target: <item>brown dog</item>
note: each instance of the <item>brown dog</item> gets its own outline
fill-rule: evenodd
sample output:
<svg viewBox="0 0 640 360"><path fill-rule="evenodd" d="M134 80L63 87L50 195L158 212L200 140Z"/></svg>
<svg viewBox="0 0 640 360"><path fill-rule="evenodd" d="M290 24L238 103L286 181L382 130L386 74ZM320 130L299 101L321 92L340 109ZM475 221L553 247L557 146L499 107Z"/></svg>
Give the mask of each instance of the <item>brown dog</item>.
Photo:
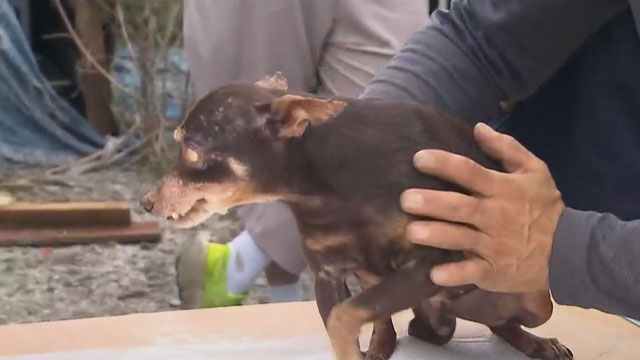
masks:
<svg viewBox="0 0 640 360"><path fill-rule="evenodd" d="M398 200L402 190L415 187L448 190L461 190L440 180L418 173L412 166L412 157L418 150L432 148L450 151L469 157L483 166L498 169L497 165L480 152L473 139L471 128L441 112L404 102L321 97L286 91L286 80L277 74L254 85L235 84L222 87L212 92L197 103L174 134L183 149L174 170L164 178L158 188L143 199L142 206L157 216L165 217L176 226L187 227L202 222L211 215L238 205L277 200L289 203L298 220L308 261L316 276L317 305L328 332L336 359L355 360L362 356L357 342L361 325L374 322L374 332L366 359L389 359L395 346L396 335L391 319L392 314L412 307L415 316L409 327L409 335L437 345L451 340L458 317L486 324L492 331L531 358L562 360L573 358L571 352L556 340L539 338L520 328L539 326L551 316L552 308L549 293L509 294L490 293L473 287L443 288L430 282L429 272L434 265L463 259L463 253L409 244L404 235L405 227L411 217L399 209ZM345 277L354 273L366 290L352 297L345 283Z"/></svg>

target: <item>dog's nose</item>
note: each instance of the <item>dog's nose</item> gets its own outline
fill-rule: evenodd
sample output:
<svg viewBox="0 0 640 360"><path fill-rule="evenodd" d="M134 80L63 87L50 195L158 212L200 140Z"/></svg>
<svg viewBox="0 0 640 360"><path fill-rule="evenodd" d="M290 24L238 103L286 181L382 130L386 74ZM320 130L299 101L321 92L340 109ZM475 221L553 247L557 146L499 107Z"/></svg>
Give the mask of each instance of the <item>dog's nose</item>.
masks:
<svg viewBox="0 0 640 360"><path fill-rule="evenodd" d="M145 211L150 212L153 210L154 206L154 202L150 199L148 197L144 197L140 202L140 204Z"/></svg>

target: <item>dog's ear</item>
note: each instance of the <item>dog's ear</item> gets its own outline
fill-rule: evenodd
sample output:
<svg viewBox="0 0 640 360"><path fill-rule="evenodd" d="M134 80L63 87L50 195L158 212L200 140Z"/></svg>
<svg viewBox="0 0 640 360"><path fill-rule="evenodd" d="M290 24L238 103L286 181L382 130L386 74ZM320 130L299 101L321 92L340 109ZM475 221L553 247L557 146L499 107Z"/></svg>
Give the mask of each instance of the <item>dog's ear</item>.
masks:
<svg viewBox="0 0 640 360"><path fill-rule="evenodd" d="M323 124L339 114L348 103L344 101L320 99L289 94L278 98L269 104L262 104L256 105L256 110L261 113L268 112L268 126L275 130L275 133L282 138L292 138L302 136L309 125L315 126Z"/></svg>
<svg viewBox="0 0 640 360"><path fill-rule="evenodd" d="M288 84L286 78L279 71L274 74L270 76L265 77L256 83L256 85L266 88L271 89L288 90Z"/></svg>

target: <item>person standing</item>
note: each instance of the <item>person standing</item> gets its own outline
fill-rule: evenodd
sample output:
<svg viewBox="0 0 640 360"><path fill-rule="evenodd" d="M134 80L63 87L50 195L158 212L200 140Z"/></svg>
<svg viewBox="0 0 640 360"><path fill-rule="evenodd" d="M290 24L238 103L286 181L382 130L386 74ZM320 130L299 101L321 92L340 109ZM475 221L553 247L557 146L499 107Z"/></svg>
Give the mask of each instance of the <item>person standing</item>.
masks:
<svg viewBox="0 0 640 360"><path fill-rule="evenodd" d="M359 96L378 72L385 68L411 35L429 23L429 0L407 0L399 1L377 0L233 0L185 0L184 27L186 59L190 67L197 97L201 97L217 87L232 82L254 82L279 71L285 76L290 90L352 97ZM307 266L302 250L302 241L292 212L284 203L274 202L241 207L238 212L246 230L226 245L214 244L202 239L193 239L184 244L177 261L177 274L183 308L235 305L242 302L248 289L265 268L273 302L302 300L302 289L297 277Z"/></svg>

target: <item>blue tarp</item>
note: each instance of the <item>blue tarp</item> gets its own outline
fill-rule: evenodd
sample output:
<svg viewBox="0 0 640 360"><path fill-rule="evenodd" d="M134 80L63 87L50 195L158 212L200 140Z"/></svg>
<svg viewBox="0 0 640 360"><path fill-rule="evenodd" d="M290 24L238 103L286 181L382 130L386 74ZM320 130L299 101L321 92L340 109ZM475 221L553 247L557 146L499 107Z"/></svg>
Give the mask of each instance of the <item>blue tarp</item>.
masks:
<svg viewBox="0 0 640 360"><path fill-rule="evenodd" d="M49 165L58 164L102 148L105 140L91 128L85 119L56 94L40 71L21 28L7 0L0 0L0 171L11 162L36 165L45 164Z"/></svg>

